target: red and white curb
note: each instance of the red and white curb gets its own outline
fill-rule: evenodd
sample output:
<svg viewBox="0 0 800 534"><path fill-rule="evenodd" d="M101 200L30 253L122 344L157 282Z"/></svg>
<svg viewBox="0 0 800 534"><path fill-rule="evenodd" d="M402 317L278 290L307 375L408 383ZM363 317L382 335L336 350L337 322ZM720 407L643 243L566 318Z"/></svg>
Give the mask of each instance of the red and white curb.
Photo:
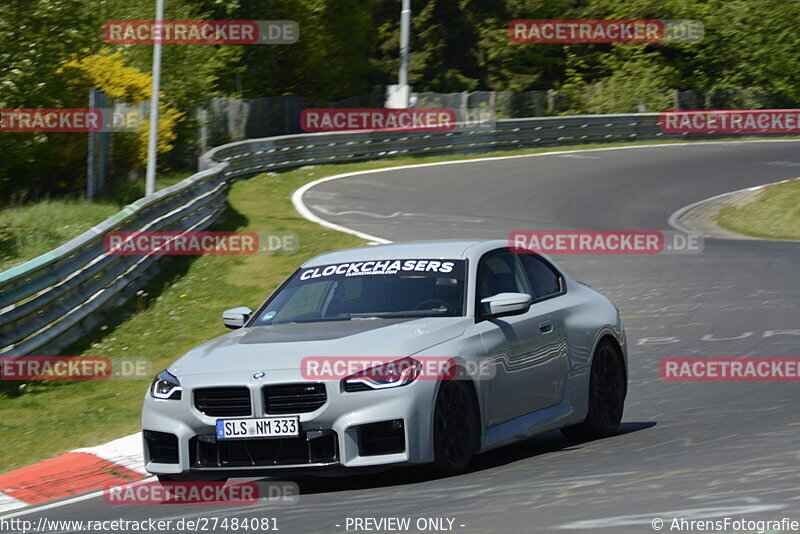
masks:
<svg viewBox="0 0 800 534"><path fill-rule="evenodd" d="M115 484L120 484L143 479L149 476L144 469L141 433L137 433L94 447L78 449L47 460L0 475L0 513L32 505L55 500Z"/></svg>
<svg viewBox="0 0 800 534"><path fill-rule="evenodd" d="M776 182L758 185L720 194L691 204L683 207L671 214L668 220L670 226L681 232L688 233L695 233L693 230L682 225L679 221L686 213L704 204L749 191L756 191L776 185L800 180L800 177L797 177ZM715 237L711 235L706 235L703 237ZM747 238L750 239L759 239L757 238ZM782 241L780 240L771 240L774 241Z"/></svg>
<svg viewBox="0 0 800 534"><path fill-rule="evenodd" d="M760 185L748 188L745 190L754 191L759 190L765 188L775 185L791 182L800 180L800 176L796 178L793 178L784 180L777 182L765 184Z"/></svg>

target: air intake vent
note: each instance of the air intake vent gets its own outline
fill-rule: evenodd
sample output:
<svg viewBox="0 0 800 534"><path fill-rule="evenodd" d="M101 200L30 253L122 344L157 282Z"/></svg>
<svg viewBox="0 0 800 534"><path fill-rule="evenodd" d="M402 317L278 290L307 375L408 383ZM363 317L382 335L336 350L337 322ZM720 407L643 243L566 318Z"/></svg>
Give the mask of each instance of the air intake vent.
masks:
<svg viewBox="0 0 800 534"><path fill-rule="evenodd" d="M270 415L302 413L312 412L325 404L327 400L325 386L321 383L299 383L268 386L263 387L265 413Z"/></svg>
<svg viewBox="0 0 800 534"><path fill-rule="evenodd" d="M161 463L175 464L179 463L179 459L178 440L176 435L167 433L144 430L143 434L145 442L148 448L149 455L152 462Z"/></svg>
<svg viewBox="0 0 800 534"><path fill-rule="evenodd" d="M196 408L201 412L210 416L247 416L252 415L249 389L245 387L226 387L224 388L203 388L194 390L194 403Z"/></svg>

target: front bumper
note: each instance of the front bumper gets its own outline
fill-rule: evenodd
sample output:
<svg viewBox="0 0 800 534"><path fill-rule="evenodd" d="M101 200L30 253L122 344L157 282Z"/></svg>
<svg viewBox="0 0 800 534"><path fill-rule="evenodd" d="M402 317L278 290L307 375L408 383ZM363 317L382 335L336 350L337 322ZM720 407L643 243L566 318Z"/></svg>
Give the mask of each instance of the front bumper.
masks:
<svg viewBox="0 0 800 534"><path fill-rule="evenodd" d="M266 417L277 414L268 414L262 392L263 387L284 384L309 383L295 370L270 371L267 379L253 379L253 373L231 372L179 377L183 388L182 398L178 400L155 399L147 393L143 404L142 422L146 471L166 475L189 474L215 474L221 476L243 476L289 470L325 470L342 467L353 468L409 463L424 463L433 461L432 442L432 410L436 387L436 381L422 380L396 388L371 391L345 392L339 381L324 381L327 402L311 412L279 415L298 415L300 422L300 438L217 440L215 436L215 420L236 418L231 416L208 416L194 405L195 389L214 387L247 387L250 393L251 417ZM398 437L402 437L402 445L398 448Z"/></svg>

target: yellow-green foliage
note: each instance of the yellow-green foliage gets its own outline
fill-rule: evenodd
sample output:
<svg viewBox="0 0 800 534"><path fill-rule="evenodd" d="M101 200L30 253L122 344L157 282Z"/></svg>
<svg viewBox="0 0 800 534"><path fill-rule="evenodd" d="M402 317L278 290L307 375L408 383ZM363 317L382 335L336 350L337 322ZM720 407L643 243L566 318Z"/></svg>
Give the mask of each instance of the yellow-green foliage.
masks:
<svg viewBox="0 0 800 534"><path fill-rule="evenodd" d="M108 49L104 49L99 52L80 58L74 56L60 68L58 72L74 73L71 83L75 85L91 85L101 90L112 99L134 104L149 100L152 81L151 75L126 65L121 52L113 52ZM185 115L165 102L165 97L162 92L159 107L159 129L158 152L170 151L177 136L176 125ZM147 153L148 123L144 116L138 127L138 144L136 152L139 162L145 162Z"/></svg>

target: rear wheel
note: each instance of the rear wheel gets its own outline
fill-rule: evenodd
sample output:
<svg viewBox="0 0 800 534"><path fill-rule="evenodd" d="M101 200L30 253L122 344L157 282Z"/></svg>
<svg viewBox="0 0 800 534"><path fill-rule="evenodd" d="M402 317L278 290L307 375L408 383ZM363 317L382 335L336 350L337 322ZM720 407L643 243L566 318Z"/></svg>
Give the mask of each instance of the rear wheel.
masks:
<svg viewBox="0 0 800 534"><path fill-rule="evenodd" d="M446 474L455 474L464 471L468 466L477 447L480 434L478 426L477 406L470 387L463 381L447 380L442 382L437 398L434 413L434 452L435 464L440 471Z"/></svg>
<svg viewBox="0 0 800 534"><path fill-rule="evenodd" d="M612 435L617 432L622 417L626 392L625 375L622 356L616 346L611 341L602 341L596 350L590 373L588 415L582 423L561 430L565 437L575 440L582 440L602 438Z"/></svg>

